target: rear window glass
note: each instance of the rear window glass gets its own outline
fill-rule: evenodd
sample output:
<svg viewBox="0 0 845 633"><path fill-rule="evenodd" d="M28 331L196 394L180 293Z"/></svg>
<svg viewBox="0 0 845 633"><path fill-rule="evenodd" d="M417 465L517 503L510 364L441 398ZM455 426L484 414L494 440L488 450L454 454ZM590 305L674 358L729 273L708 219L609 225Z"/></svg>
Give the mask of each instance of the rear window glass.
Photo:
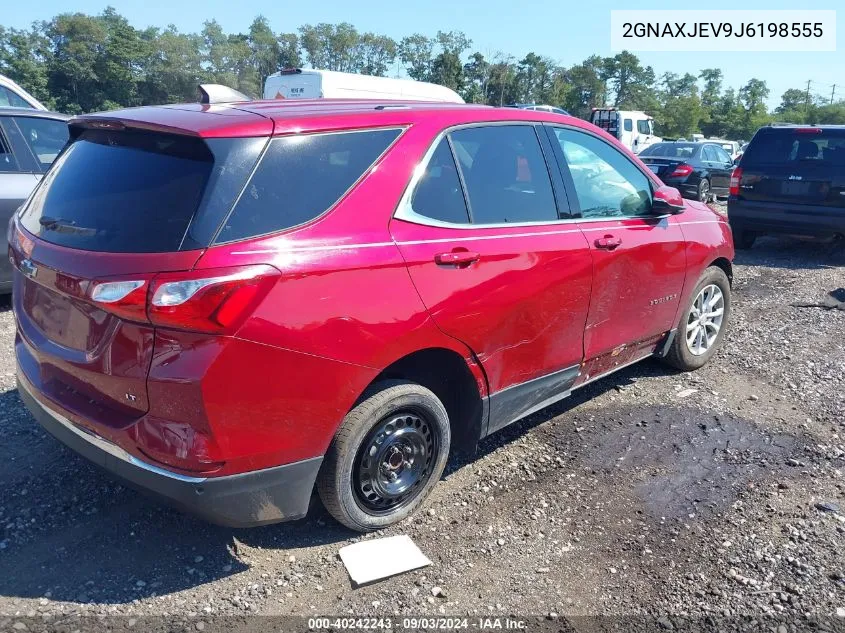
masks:
<svg viewBox="0 0 845 633"><path fill-rule="evenodd" d="M689 158L694 155L698 146L694 144L672 143L659 143L648 147L640 152L640 157L646 157Z"/></svg>
<svg viewBox="0 0 845 633"><path fill-rule="evenodd" d="M122 131L88 130L58 158L54 169L48 173L21 217L25 228L46 241L73 248L110 252L162 252L179 250L187 228L198 206L213 165L213 154L200 139L170 135Z"/></svg>
<svg viewBox="0 0 845 633"><path fill-rule="evenodd" d="M267 234L300 225L322 214L336 203L366 172L402 131L397 129L385 129L282 137L272 140L256 171L250 179L216 240L221 243Z"/></svg>
<svg viewBox="0 0 845 633"><path fill-rule="evenodd" d="M845 166L845 130L835 129L771 129L758 133L747 148L741 163L746 166L753 164L831 165L840 167Z"/></svg>

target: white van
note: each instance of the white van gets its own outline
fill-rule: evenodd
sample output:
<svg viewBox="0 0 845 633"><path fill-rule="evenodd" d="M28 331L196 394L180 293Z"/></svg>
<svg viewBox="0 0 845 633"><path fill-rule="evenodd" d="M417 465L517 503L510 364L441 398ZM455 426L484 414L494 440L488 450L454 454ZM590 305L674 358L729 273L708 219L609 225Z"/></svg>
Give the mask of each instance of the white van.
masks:
<svg viewBox="0 0 845 633"><path fill-rule="evenodd" d="M593 108L591 113L590 122L603 129L616 138L634 152L638 153L649 146L662 141L662 138L654 135L654 119L650 116L641 111L621 111L614 108Z"/></svg>
<svg viewBox="0 0 845 633"><path fill-rule="evenodd" d="M415 100L457 103L464 103L463 99L453 90L439 85L407 79L398 79L331 71L300 69L296 68L284 70L270 75L265 82L263 95L265 99L299 99L336 98L400 100Z"/></svg>

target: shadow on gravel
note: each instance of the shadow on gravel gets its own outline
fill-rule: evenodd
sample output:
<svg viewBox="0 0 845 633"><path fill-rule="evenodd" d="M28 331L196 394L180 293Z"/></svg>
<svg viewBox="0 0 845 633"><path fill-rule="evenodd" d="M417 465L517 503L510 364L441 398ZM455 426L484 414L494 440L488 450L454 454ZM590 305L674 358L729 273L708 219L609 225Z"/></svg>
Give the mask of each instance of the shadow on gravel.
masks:
<svg viewBox="0 0 845 633"><path fill-rule="evenodd" d="M790 237L775 237L767 236L758 239L750 250L736 250L735 264L779 268L796 269L815 269L836 267L845 265L845 239L840 238L832 239L809 239Z"/></svg>
<svg viewBox="0 0 845 633"><path fill-rule="evenodd" d="M647 359L612 374L574 391L572 395L497 432L481 441L475 455L456 454L447 465L444 476L448 475L524 435L528 431L572 410L603 393L613 389L621 389L634 384L638 378L676 375L677 371L655 359Z"/></svg>
<svg viewBox="0 0 845 633"><path fill-rule="evenodd" d="M297 550L346 540L356 535L332 520L316 499L306 520L245 530L222 529L171 509L115 482L112 478L44 433L25 410L14 389L0 395L0 480L11 483L0 491L0 558L6 571L0 575L0 596L29 597L81 603L122 604L138 599L169 594L200 586L245 570L262 550ZM570 398L507 428L482 442L478 456L454 456L447 468L447 474L510 442L514 438L606 390L630 382L636 376L659 375L672 371L656 362L646 361L581 389ZM285 571L297 571L284 558Z"/></svg>
<svg viewBox="0 0 845 633"><path fill-rule="evenodd" d="M261 550L297 550L348 539L355 534L332 521L318 503L305 520L244 530L221 528L183 514L122 485L42 431L23 406L15 389L0 394L0 480L7 484L0 488L0 595L10 597L49 598L53 600L82 603L123 604L134 600L192 589L247 569L254 556L261 556ZM297 570L284 559L287 573Z"/></svg>

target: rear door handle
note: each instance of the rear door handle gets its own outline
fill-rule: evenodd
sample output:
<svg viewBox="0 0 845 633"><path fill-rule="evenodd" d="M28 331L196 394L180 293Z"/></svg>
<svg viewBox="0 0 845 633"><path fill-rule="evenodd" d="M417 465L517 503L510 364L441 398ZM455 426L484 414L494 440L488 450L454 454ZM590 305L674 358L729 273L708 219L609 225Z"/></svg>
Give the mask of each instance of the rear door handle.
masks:
<svg viewBox="0 0 845 633"><path fill-rule="evenodd" d="M622 242L621 238L615 236L611 234L608 234L604 236L595 240L595 247L601 249L612 250L620 246Z"/></svg>
<svg viewBox="0 0 845 633"><path fill-rule="evenodd" d="M476 252L466 251L452 251L454 252L440 253L435 255L434 260L436 264L441 265L466 266L480 259L480 254Z"/></svg>

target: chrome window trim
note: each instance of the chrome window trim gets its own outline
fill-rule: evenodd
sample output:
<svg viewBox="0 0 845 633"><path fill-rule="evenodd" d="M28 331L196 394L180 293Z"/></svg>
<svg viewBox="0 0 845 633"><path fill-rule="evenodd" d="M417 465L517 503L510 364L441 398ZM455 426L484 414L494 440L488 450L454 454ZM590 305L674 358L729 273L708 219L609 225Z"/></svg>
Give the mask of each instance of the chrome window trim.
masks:
<svg viewBox="0 0 845 633"><path fill-rule="evenodd" d="M496 126L508 126L517 125L534 127L539 126L577 131L594 137L611 147L604 139L585 130L570 126L542 121L520 121L495 121L460 124L446 128L437 135L416 167L392 217L396 219L424 226L462 230L507 228L512 227L536 227L553 226L577 223L586 223L620 221L635 219L640 220L662 220L669 217L673 214L666 214L650 216L625 216L602 218L587 218L577 217L543 221L512 223L452 223L424 216L414 211L411 204L414 192L440 142L451 132L470 128ZM648 180L654 193L654 180L636 164L623 154L626 159Z"/></svg>
<svg viewBox="0 0 845 633"><path fill-rule="evenodd" d="M424 216L414 211L411 204L414 192L440 142L450 133L464 129L498 126L529 126L533 128L544 125L542 121L532 121L519 120L515 121L500 121L478 122L457 125L446 128L437 135L416 167L408 184L393 214L393 218L410 222L415 224L434 227L469 230L478 229L520 227L549 226L574 222L575 218L528 222L508 223L453 223L435 219ZM550 186L553 187L551 176L549 174ZM538 145L542 146L538 138Z"/></svg>

